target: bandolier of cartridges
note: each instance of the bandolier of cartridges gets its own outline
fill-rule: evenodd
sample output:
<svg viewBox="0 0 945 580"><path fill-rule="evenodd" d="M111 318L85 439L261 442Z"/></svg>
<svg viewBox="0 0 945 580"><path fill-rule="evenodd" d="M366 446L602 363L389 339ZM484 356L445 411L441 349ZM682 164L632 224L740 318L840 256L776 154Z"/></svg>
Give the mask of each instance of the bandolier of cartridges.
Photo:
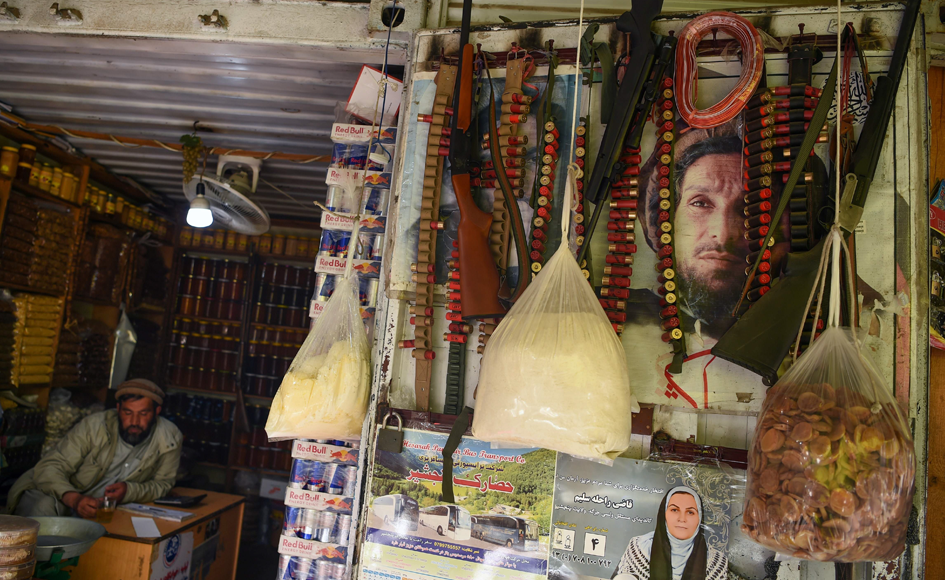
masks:
<svg viewBox="0 0 945 580"><path fill-rule="evenodd" d="M414 340L401 342L403 348L413 348L413 356L416 360L416 389L417 407L424 410L429 408L430 385L432 373L432 361L435 357L432 340L436 245L437 231L443 228L443 223L439 219L440 192L445 158L449 153L449 119L453 112L450 105L457 70L455 66L442 66L436 78L436 91L432 115L421 115L417 121L431 123L424 170L417 262L411 266L413 280L416 284L416 304L410 307L411 323L414 327Z"/></svg>
<svg viewBox="0 0 945 580"><path fill-rule="evenodd" d="M755 302L769 290L772 277L771 250L776 238L772 237L768 247L761 247L770 228L775 226L770 222L777 200L773 193L773 188L786 182L793 163L818 99L811 96L820 92L811 86L794 85L766 89L753 96L745 113L746 129L744 156L745 204L745 237L749 242L749 254L746 275L761 251L762 259L747 296L748 301ZM806 171L803 184L798 185L793 192L782 192L806 206L808 194L806 185L812 181L812 173ZM802 227L806 239L806 220Z"/></svg>
<svg viewBox="0 0 945 580"><path fill-rule="evenodd" d="M577 253L580 253L585 241L585 228L584 224L585 214L584 195L583 191L586 174L585 169L585 159L587 151L587 135L586 118L582 117L581 124L575 128L574 145L574 153L575 163L582 171L576 181L577 195L577 202L573 209L573 217L572 222L576 237L575 244ZM586 263L579 264L585 276L589 279L590 273Z"/></svg>
<svg viewBox="0 0 945 580"><path fill-rule="evenodd" d="M557 165L559 144L559 134L554 121L548 120L542 128L544 134L539 142L539 186L530 244L530 256L532 277L536 276L541 269L546 257L549 225L552 219L555 179Z"/></svg>
<svg viewBox="0 0 945 580"><path fill-rule="evenodd" d="M503 169L508 177L516 198L524 197L524 158L528 141L527 136L521 133L521 127L527 120L531 98L522 91L522 85L525 59L514 59L507 62L505 89L502 96L500 125L498 129L499 142L506 165ZM508 266L508 253L511 230L510 214L495 174L500 168L490 167L493 163L488 162L482 176L481 186L485 188L495 188L493 207L493 220L490 233L490 246L501 277L505 277ZM489 151L489 137L487 133L483 142L483 149Z"/></svg>

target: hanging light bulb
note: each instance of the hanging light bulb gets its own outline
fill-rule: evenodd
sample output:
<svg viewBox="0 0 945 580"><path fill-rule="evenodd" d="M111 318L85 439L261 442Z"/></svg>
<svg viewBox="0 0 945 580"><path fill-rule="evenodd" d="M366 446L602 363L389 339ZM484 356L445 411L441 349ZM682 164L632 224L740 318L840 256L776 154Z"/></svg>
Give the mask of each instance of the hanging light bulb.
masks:
<svg viewBox="0 0 945 580"><path fill-rule="evenodd" d="M196 228L204 228L213 224L213 218L209 202L205 196L205 185L201 180L196 187L196 196L190 203L190 207L187 214L186 220L189 225Z"/></svg>

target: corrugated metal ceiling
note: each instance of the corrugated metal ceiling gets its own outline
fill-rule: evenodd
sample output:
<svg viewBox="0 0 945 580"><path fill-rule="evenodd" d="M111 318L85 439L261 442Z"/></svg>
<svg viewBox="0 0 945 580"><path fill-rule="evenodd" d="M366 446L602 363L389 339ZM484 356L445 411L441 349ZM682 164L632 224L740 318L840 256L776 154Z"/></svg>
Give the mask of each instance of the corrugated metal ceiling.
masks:
<svg viewBox="0 0 945 580"><path fill-rule="evenodd" d="M199 121L200 133L208 147L321 155L330 154L332 145L328 137L338 101L346 102L361 65L320 59L316 48L194 41L115 38L42 34L0 33L0 101L13 107L13 112L31 122L127 137L153 139L175 143ZM117 174L129 176L149 189L172 200L182 201L180 153L154 148L130 148L111 142L68 137L67 141ZM301 207L261 181L255 197L273 217L313 219L319 215L311 200L324 200L326 163L301 164L287 161L264 160L261 177L302 201ZM206 171L215 172L215 161L212 157Z"/></svg>

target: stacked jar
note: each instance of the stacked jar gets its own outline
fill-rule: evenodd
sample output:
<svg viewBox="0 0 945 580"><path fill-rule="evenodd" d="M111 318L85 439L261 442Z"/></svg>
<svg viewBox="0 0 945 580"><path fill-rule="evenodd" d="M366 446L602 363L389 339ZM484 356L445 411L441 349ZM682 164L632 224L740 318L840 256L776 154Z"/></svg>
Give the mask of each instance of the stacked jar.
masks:
<svg viewBox="0 0 945 580"><path fill-rule="evenodd" d="M283 377L306 337L308 332L304 330L297 331L254 324L250 331L249 346L244 366L244 374L243 389L246 394L263 397L274 397Z"/></svg>
<svg viewBox="0 0 945 580"><path fill-rule="evenodd" d="M198 452L203 461L223 465L227 465L229 454L230 436L232 428L233 406L231 402L212 398L187 395L179 393L170 393L165 399L165 416L175 423L184 436L184 445Z"/></svg>
<svg viewBox="0 0 945 580"><path fill-rule="evenodd" d="M0 520L0 578L8 580L32 579L36 561L36 547L40 523L33 519L17 516L1 515Z"/></svg>
<svg viewBox="0 0 945 580"><path fill-rule="evenodd" d="M172 330L169 356L170 366L170 383L177 386L232 393L236 392L236 376L239 358L239 338L241 326L236 324L191 319L186 317L176 318Z"/></svg>
<svg viewBox="0 0 945 580"><path fill-rule="evenodd" d="M247 253L249 249L250 237L246 234L240 234L236 232L221 230L212 230L197 228L183 227L180 232L178 239L178 246L185 248L200 248L222 250L230 252Z"/></svg>
<svg viewBox="0 0 945 580"><path fill-rule="evenodd" d="M241 321L248 267L246 263L222 259L198 258L187 256L182 261L181 277L179 281L177 311L179 315L230 321Z"/></svg>
<svg viewBox="0 0 945 580"><path fill-rule="evenodd" d="M307 260L317 258L319 246L319 238L300 236L276 234L265 234L251 239L252 244L260 254Z"/></svg>
<svg viewBox="0 0 945 580"><path fill-rule="evenodd" d="M308 304L315 287L316 275L312 269L278 264L268 263L263 265L261 275L261 283L256 285L253 298L252 323L300 328L308 328Z"/></svg>
<svg viewBox="0 0 945 580"><path fill-rule="evenodd" d="M265 429L265 425L268 418L269 408L261 405L246 405L245 408L249 430L240 433L235 458L235 465L253 468L288 472L292 463L291 452L291 440L276 442L269 442Z"/></svg>

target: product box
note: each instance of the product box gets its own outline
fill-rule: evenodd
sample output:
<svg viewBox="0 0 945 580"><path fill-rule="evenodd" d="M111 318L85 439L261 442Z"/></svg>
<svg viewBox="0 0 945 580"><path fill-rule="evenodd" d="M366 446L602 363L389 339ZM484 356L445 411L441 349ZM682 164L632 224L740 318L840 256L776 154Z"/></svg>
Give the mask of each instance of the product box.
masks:
<svg viewBox="0 0 945 580"><path fill-rule="evenodd" d="M347 464L350 465L358 465L359 449L331 445L302 440L294 440L292 450L292 458L312 460L322 462Z"/></svg>
<svg viewBox="0 0 945 580"><path fill-rule="evenodd" d="M347 264L347 259L335 256L329 256L317 255L314 269L316 273L322 273L336 275L343 275ZM359 260L355 259L353 263L352 269L362 276L373 278L378 278L380 273L381 264L381 260Z"/></svg>
<svg viewBox="0 0 945 580"><path fill-rule="evenodd" d="M357 125L353 124L333 123L330 138L334 143L368 143L371 139L371 127L367 125ZM395 145L397 138L397 127L393 126L388 126L384 127L374 127L373 135L381 144L388 145Z"/></svg>
<svg viewBox="0 0 945 580"><path fill-rule="evenodd" d="M322 212L320 226L324 230L332 230L351 231L354 224L354 214L340 214L336 213ZM386 216L367 216L361 219L360 228L360 233L383 233L386 226Z"/></svg>
<svg viewBox="0 0 945 580"><path fill-rule="evenodd" d="M372 187L385 189L389 189L391 184L392 178L391 173L387 172L373 171L368 171L331 167L329 167L326 174L326 185L335 185L342 186L348 183L353 183L359 187L363 181L365 187Z"/></svg>
<svg viewBox="0 0 945 580"><path fill-rule="evenodd" d="M377 122L383 125L394 125L397 114L400 108L403 91L403 81L387 75L388 83L385 97L378 101L378 93L381 81L384 77L383 72L367 65L363 65L355 85L349 97L345 111L368 123L372 123L375 111L384 102L384 110Z"/></svg>
<svg viewBox="0 0 945 580"><path fill-rule="evenodd" d="M351 513L354 499L350 497L294 488L286 488L284 496L284 501L287 506L311 509L321 511L326 511L349 514Z"/></svg>
<svg viewBox="0 0 945 580"><path fill-rule="evenodd" d="M300 538L283 535L280 539L278 549L280 554L311 559L322 559L346 563L348 548L337 544L328 544Z"/></svg>
<svg viewBox="0 0 945 580"><path fill-rule="evenodd" d="M262 477L260 482L259 495L260 497L282 501L285 496L287 486L287 482L283 480L279 480L266 477Z"/></svg>

